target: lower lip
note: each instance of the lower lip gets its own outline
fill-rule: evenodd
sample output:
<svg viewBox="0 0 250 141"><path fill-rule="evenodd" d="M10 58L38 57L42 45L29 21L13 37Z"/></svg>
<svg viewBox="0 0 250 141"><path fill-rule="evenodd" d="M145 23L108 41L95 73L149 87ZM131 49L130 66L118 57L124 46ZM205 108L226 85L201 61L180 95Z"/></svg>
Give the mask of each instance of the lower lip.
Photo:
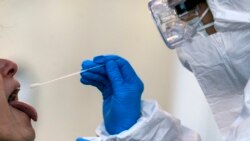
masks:
<svg viewBox="0 0 250 141"><path fill-rule="evenodd" d="M18 101L14 101L10 102L10 105L15 108L23 112L24 113L34 121L37 121L37 117L38 118L36 110L31 106L25 103Z"/></svg>

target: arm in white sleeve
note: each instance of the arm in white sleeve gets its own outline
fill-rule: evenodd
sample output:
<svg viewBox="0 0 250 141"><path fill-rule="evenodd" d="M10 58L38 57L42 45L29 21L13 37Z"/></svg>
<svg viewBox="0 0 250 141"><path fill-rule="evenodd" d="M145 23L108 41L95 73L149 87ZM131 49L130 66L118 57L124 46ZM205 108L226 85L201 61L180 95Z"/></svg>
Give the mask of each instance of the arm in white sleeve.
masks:
<svg viewBox="0 0 250 141"><path fill-rule="evenodd" d="M195 132L181 125L180 121L161 109L156 101L143 101L142 104L142 114L141 118L137 121L137 123L128 130L124 131L119 134L115 135L109 135L107 131L106 132L105 127L103 123L96 129L97 135L100 137L92 138L92 140L99 141L201 141L200 136Z"/></svg>

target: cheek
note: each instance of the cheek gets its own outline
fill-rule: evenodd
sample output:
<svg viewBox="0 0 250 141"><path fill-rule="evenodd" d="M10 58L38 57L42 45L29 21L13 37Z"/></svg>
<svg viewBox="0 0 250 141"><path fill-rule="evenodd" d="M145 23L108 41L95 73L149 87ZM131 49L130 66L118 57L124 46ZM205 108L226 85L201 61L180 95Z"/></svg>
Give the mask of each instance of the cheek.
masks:
<svg viewBox="0 0 250 141"><path fill-rule="evenodd" d="M7 98L8 94L10 94L12 92L13 88L12 89L13 85L12 87L13 83L12 85L8 79L5 79L3 80L4 84L4 91Z"/></svg>

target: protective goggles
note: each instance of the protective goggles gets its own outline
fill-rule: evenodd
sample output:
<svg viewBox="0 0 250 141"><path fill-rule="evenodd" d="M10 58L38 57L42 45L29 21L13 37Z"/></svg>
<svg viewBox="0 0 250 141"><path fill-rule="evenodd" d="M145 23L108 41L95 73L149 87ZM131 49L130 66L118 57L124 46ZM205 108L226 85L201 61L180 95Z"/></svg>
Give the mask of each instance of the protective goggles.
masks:
<svg viewBox="0 0 250 141"><path fill-rule="evenodd" d="M166 44L170 49L174 49L177 46L184 41L192 39L193 36L199 31L209 27L212 26L213 22L212 24L201 27L199 27L199 23L201 23L202 18L206 15L209 9L206 9L204 13L199 17L199 12L198 14L197 6L198 2L194 4L194 1L190 2L186 2L189 0L151 0L148 4L150 10L154 20L161 35L163 39ZM194 23L190 24L190 22L187 22L196 17L197 18L198 16L198 20Z"/></svg>

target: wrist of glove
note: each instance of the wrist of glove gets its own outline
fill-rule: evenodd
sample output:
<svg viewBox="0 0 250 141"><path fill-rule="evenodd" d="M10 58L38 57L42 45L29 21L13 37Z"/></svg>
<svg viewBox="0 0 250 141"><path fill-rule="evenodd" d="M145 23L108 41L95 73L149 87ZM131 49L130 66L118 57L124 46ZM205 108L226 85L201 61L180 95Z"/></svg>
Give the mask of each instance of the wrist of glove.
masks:
<svg viewBox="0 0 250 141"><path fill-rule="evenodd" d="M103 115L105 127L109 134L117 134L123 131L128 129L135 124L140 117L141 112L141 95L143 91L144 87L142 82L130 64L124 59L118 56L110 55L106 56L99 56L94 58L93 61L89 60L82 62L82 68L87 69L104 63L104 67L98 68L85 72L81 74L81 81L83 84L90 85L97 87L101 91L103 98Z"/></svg>

